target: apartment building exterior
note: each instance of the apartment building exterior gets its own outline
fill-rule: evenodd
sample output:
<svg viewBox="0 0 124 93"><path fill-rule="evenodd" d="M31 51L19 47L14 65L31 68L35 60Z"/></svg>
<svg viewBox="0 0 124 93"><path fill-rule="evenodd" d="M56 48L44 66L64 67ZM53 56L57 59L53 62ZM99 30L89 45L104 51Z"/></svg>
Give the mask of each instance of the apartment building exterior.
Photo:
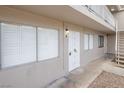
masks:
<svg viewBox="0 0 124 93"><path fill-rule="evenodd" d="M58 6L60 5L54 6L41 6L43 5L37 6L26 6L0 6L0 21L1 21L0 25L1 45L0 49L1 53L1 62L0 69L1 67L0 76L0 87L45 87L52 82L62 77L68 75L72 71L78 68L83 68L89 63L95 60L101 59L107 57L114 58L116 51L116 36L117 30L122 32L124 28L122 19L124 14L123 11L118 13L112 14L110 10L107 6L103 6L101 5L97 6L93 5L78 5Z"/></svg>

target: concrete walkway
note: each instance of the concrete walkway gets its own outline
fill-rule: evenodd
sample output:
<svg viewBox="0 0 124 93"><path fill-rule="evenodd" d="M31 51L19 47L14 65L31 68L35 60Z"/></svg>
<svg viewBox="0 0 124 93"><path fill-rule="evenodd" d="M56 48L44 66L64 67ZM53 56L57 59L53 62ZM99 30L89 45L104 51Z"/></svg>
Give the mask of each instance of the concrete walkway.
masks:
<svg viewBox="0 0 124 93"><path fill-rule="evenodd" d="M110 61L112 60L99 60L92 62L88 64L87 65L87 66L79 68L69 73L69 75L61 78L55 81L55 82L48 86L48 87L61 88L87 88L92 81L95 80L96 77L103 71L105 71L117 74L123 76L124 76L124 68L122 68L115 66L116 65L112 62Z"/></svg>

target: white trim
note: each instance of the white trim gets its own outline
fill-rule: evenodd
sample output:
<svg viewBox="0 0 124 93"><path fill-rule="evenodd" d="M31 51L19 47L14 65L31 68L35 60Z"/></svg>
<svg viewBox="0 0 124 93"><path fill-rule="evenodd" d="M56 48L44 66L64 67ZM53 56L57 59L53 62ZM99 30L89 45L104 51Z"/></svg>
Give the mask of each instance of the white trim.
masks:
<svg viewBox="0 0 124 93"><path fill-rule="evenodd" d="M4 22L0 21L0 36L1 34L1 23L10 24L11 25L24 26L29 26L37 28L36 29L36 60L31 62L19 64L20 65L16 65L8 67L2 68L3 69L17 67L19 67L26 64L30 64L44 62L42 61L56 60L60 57L60 41L59 43L60 39L60 32L58 27L58 29L56 28L52 28L48 27L48 28L47 27L37 26L27 25L19 23L8 22L4 21L2 21ZM38 45L38 39L37 41L38 38L37 33L38 35L37 31L38 27L39 27L49 29L57 30L58 32L58 56L56 57L51 58L43 60L38 60L37 56L38 58L38 47L37 49ZM1 35L0 37L0 61L1 59ZM0 70L1 68L1 60L0 62Z"/></svg>

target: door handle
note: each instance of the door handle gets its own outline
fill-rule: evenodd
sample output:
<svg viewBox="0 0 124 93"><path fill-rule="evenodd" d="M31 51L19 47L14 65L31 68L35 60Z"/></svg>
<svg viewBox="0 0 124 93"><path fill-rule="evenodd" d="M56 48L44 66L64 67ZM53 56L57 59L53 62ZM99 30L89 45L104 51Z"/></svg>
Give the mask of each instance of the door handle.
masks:
<svg viewBox="0 0 124 93"><path fill-rule="evenodd" d="M77 49L74 49L74 52L77 52Z"/></svg>
<svg viewBox="0 0 124 93"><path fill-rule="evenodd" d="M69 56L71 56L71 52L69 52Z"/></svg>

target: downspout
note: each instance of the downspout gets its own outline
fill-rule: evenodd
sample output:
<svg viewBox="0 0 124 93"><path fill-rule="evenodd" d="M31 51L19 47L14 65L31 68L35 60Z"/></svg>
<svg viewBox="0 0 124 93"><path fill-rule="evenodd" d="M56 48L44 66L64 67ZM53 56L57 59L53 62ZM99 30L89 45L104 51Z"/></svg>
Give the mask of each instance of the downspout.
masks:
<svg viewBox="0 0 124 93"><path fill-rule="evenodd" d="M118 58L117 55L118 57L118 22L116 18L115 20L115 27L116 35L115 48L115 57ZM117 58L117 60L118 60L118 59Z"/></svg>

